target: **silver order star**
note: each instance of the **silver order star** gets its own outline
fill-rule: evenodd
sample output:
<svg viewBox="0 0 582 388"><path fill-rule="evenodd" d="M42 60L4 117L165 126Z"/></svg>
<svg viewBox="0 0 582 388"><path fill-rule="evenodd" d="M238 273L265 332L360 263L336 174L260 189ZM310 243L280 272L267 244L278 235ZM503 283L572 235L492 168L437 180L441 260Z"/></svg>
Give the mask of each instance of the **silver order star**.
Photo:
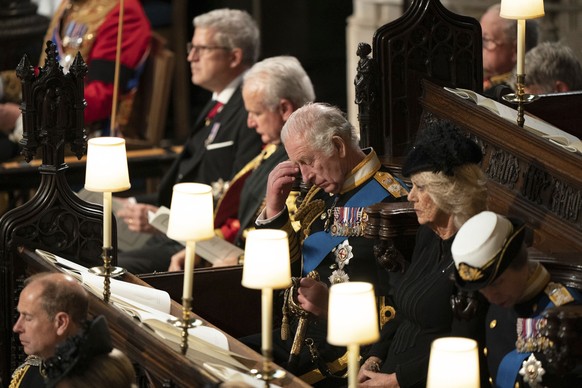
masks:
<svg viewBox="0 0 582 388"><path fill-rule="evenodd" d="M346 239L346 240L341 243L337 246L336 252L336 256L338 263L339 264L348 265L351 258L353 258L352 248L349 244L349 240Z"/></svg>
<svg viewBox="0 0 582 388"><path fill-rule="evenodd" d="M340 269L336 270L334 270L328 279L332 285L349 281L349 277L347 273Z"/></svg>
<svg viewBox="0 0 582 388"><path fill-rule="evenodd" d="M523 378L525 383L529 384L530 387L534 388L541 387L542 378L545 373L545 369L542 367L542 363L536 359L533 353L523 362L522 367L519 371L519 373Z"/></svg>

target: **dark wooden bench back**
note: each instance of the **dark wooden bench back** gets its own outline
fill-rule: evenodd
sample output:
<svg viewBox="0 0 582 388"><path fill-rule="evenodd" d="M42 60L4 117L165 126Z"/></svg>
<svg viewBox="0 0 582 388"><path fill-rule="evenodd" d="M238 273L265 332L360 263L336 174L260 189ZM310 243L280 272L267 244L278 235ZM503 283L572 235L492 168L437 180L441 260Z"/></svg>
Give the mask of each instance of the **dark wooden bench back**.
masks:
<svg viewBox="0 0 582 388"><path fill-rule="evenodd" d="M38 169L41 178L40 185L34 196L26 203L5 213L0 219L0 309L3 313L0 319L0 370L3 381L9 381L10 371L14 370L24 358L17 335L11 331L16 318L16 305L25 274L22 262L17 253L17 247L25 245L31 249L44 249L88 267L101 264L103 207L81 201L68 185L65 173L68 167L64 162L65 145L69 145L72 152L80 159L86 153L86 138L83 121L83 112L85 107L83 79L87 70L82 58L79 54L72 65L69 73L65 75L56 59L56 50L52 43L47 43L47 60L37 76L26 55L17 67L17 74L22 79L23 99L21 109L23 113L24 137L21 143L25 160L29 162L41 151L43 163ZM113 222L114 263L117 257L116 228Z"/></svg>
<svg viewBox="0 0 582 388"><path fill-rule="evenodd" d="M437 0L419 0L413 2L403 16L379 28L374 35L372 48L362 42L359 46L357 52L360 58L355 84L356 90L356 102L359 108L359 119L362 146L373 146L379 155L390 157L405 156L415 139L419 125L422 109L418 101L422 93L421 79L429 79L445 86L465 88L478 91L482 91L482 49L480 24L476 19L455 14L448 10Z"/></svg>

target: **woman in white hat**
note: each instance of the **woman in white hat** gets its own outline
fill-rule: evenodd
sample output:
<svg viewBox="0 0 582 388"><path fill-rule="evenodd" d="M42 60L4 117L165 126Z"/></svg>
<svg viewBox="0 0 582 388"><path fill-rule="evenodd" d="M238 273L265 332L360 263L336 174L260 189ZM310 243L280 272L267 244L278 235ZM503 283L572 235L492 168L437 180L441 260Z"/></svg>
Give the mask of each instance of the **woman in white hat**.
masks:
<svg viewBox="0 0 582 388"><path fill-rule="evenodd" d="M486 355L489 373L496 387L532 386L565 387L582 386L582 376L571 373L560 375L549 369L546 359L547 351L555 358L558 352L549 348L550 341L542 334L546 323L542 313L553 307L568 304L580 304L582 298L579 291L551 281L550 275L541 263L528 260L528 255L524 244L525 228L522 221L510 219L489 211L484 211L469 219L460 229L452 245L451 249L456 268L455 275L457 285L466 290L477 290L486 297L490 304L486 318ZM562 366L566 366L562 360Z"/></svg>

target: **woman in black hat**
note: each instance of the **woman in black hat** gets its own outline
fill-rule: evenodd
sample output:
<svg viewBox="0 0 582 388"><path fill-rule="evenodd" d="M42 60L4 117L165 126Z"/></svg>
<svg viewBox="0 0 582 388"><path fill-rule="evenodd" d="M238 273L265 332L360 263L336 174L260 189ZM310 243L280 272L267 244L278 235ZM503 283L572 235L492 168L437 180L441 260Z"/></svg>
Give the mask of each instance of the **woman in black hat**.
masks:
<svg viewBox="0 0 582 388"><path fill-rule="evenodd" d="M415 247L409 267L404 274L394 297L396 314L394 319L383 326L381 340L372 347L359 373L359 380L362 386L405 387L425 387L431 344L434 339L444 336L468 334L470 330L465 327L467 333L456 331L450 299L455 292L455 285L452 279L454 267L450 248L457 230L467 219L485 209L487 200L486 179L479 165L483 154L477 144L460 133L449 123L433 122L425 128L403 165L403 175L410 177L413 187L408 196L408 201L413 202L420 226L417 234Z"/></svg>

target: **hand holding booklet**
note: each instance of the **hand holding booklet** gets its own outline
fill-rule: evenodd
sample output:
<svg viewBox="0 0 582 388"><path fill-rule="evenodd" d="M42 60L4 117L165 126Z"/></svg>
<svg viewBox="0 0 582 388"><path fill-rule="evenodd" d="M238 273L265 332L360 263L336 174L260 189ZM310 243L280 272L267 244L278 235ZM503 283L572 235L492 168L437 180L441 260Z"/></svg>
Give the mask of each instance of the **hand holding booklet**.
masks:
<svg viewBox="0 0 582 388"><path fill-rule="evenodd" d="M216 261L232 257L239 257L244 251L235 245L217 236L215 236L208 240L198 241L196 244L196 254L198 255L212 264L214 264ZM160 231L165 234L167 231L169 219L170 211L167 207L161 206L156 213L150 212L149 217L150 224ZM194 219L192 222L196 222Z"/></svg>
<svg viewBox="0 0 582 388"><path fill-rule="evenodd" d="M524 129L541 137L546 139L570 152L582 152L582 141L576 137L546 122L526 113L524 116ZM472 101L476 104L485 108L499 116L513 122L517 122L517 111L514 109L477 93L471 90L459 88L451 88L445 87L443 88L461 98Z"/></svg>

